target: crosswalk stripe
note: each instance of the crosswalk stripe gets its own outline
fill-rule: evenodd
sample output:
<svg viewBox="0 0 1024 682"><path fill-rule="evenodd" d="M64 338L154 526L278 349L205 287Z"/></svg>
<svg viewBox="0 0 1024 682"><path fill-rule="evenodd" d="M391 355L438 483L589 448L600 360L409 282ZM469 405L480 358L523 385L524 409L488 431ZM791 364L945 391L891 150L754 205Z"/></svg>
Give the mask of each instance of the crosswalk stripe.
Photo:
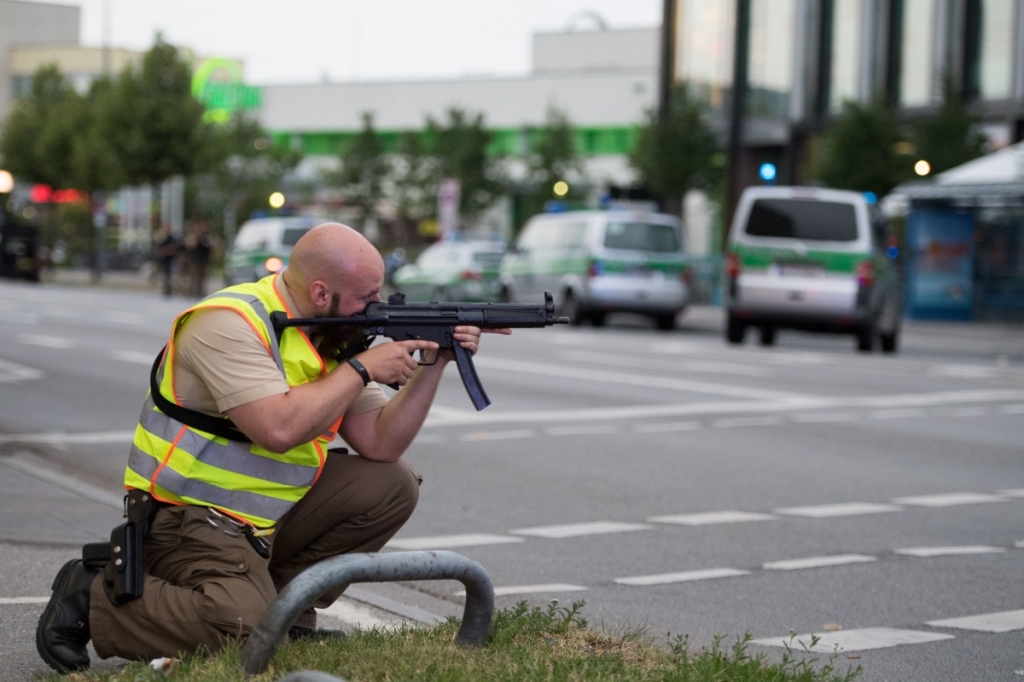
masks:
<svg viewBox="0 0 1024 682"><path fill-rule="evenodd" d="M685 582L689 582L749 575L751 571L731 568L718 568L711 569L628 577L614 579L614 583L623 585L640 586L647 586Z"/></svg>
<svg viewBox="0 0 1024 682"><path fill-rule="evenodd" d="M426 550L517 543L524 542L523 538L505 535L475 534L466 534L392 539L387 543L386 548L406 550Z"/></svg>
<svg viewBox="0 0 1024 682"><path fill-rule="evenodd" d="M763 564L763 569L774 570L798 570L836 566L850 564L872 562L877 561L877 557L873 556L856 554L845 554L843 555L834 555L811 557L770 562Z"/></svg>
<svg viewBox="0 0 1024 682"><path fill-rule="evenodd" d="M768 514L728 510L730 511L709 512L658 516L647 517L646 521L652 523L679 524L677 525L697 526L714 524L774 520L778 517Z"/></svg>
<svg viewBox="0 0 1024 682"><path fill-rule="evenodd" d="M752 640L752 643L766 646L789 647L796 651L800 651L805 647L810 651L816 653L830 654L835 651L850 652L887 648L907 644L918 644L953 639L954 635L901 629L878 627L798 635L793 635ZM812 637L816 639L812 647Z"/></svg>
<svg viewBox="0 0 1024 682"><path fill-rule="evenodd" d="M1005 548L981 545L970 545L968 546L947 546L929 547L901 548L893 550L894 554L923 558L929 558L943 556L970 555L977 554L1003 553L1007 550Z"/></svg>
<svg viewBox="0 0 1024 682"><path fill-rule="evenodd" d="M802 516L814 518L826 518L881 513L902 511L901 507L895 505L871 503L852 502L811 506L780 508L774 509L772 513L787 515Z"/></svg>
<svg viewBox="0 0 1024 682"><path fill-rule="evenodd" d="M984 632L1001 633L1024 629L1024 610L1012 610L1008 611L981 614L972 616L930 621L925 624L935 627L945 627Z"/></svg>
<svg viewBox="0 0 1024 682"><path fill-rule="evenodd" d="M554 539L622 532L645 530L650 529L650 525L644 524L607 521L598 521L573 524L556 525L514 529L508 532L514 535L522 535Z"/></svg>

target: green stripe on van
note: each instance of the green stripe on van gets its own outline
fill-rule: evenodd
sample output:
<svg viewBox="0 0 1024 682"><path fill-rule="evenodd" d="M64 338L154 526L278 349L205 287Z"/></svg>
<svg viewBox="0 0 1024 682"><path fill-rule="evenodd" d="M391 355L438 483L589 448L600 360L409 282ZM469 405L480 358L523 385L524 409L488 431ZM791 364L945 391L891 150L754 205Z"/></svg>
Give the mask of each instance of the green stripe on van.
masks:
<svg viewBox="0 0 1024 682"><path fill-rule="evenodd" d="M871 253L857 253L809 250L803 255L792 249L778 248L734 244L732 250L740 259L741 268L745 270L766 270L777 261L792 261L813 262L821 264L827 272L841 274L854 274L858 263L871 259Z"/></svg>

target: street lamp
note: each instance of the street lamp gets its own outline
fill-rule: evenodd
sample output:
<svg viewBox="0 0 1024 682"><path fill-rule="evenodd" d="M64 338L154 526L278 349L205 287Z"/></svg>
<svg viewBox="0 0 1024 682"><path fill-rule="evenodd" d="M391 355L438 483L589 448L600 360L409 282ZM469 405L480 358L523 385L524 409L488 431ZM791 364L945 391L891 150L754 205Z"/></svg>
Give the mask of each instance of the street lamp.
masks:
<svg viewBox="0 0 1024 682"><path fill-rule="evenodd" d="M0 194L4 194L12 191L14 187L14 182L12 174L8 171L4 170L0 170Z"/></svg>
<svg viewBox="0 0 1024 682"><path fill-rule="evenodd" d="M280 192L275 192L270 195L269 200L269 204L271 208L278 209L282 208L285 203L285 196Z"/></svg>
<svg viewBox="0 0 1024 682"><path fill-rule="evenodd" d="M568 183L563 180L560 180L553 184L553 192L557 197L561 198L566 196L569 191L569 187Z"/></svg>
<svg viewBox="0 0 1024 682"><path fill-rule="evenodd" d="M930 173L931 169L930 164L926 160L922 159L915 163L914 168L915 173L920 176L926 176Z"/></svg>

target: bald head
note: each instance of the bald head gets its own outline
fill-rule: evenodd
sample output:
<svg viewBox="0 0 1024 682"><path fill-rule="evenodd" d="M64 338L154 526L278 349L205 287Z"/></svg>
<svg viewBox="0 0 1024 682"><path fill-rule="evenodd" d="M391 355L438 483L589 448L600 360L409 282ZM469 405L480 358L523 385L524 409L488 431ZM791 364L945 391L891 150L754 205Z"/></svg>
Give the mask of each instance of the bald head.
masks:
<svg viewBox="0 0 1024 682"><path fill-rule="evenodd" d="M332 314L349 315L362 310L370 298L376 297L383 282L384 267L382 258L374 246L362 235L348 226L338 223L325 223L315 227L300 238L293 248L284 276L287 286L302 314L306 315L334 307L331 303L332 298L339 299L340 312L327 310Z"/></svg>

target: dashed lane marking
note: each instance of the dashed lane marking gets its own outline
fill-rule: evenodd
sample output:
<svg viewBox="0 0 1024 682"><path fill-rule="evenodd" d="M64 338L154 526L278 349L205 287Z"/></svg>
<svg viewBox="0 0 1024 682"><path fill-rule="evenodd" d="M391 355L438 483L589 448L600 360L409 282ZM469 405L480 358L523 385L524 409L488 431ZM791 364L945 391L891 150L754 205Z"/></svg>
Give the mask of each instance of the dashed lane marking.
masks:
<svg viewBox="0 0 1024 682"><path fill-rule="evenodd" d="M148 366L152 366L156 357L156 353L145 353L136 351L114 350L110 352L110 358L123 362Z"/></svg>
<svg viewBox="0 0 1024 682"><path fill-rule="evenodd" d="M647 530L653 527L645 524L604 521L545 526L515 529L508 531L514 535L521 535L545 538L556 539L613 533Z"/></svg>
<svg viewBox="0 0 1024 682"><path fill-rule="evenodd" d="M880 627L787 636L752 640L752 643L766 646L789 647L796 651L806 649L815 653L831 654L835 651L852 652L892 647L908 644L918 644L953 639L954 635L901 629Z"/></svg>
<svg viewBox="0 0 1024 682"><path fill-rule="evenodd" d="M0 360L0 383L13 383L41 379L44 375L41 370L5 360Z"/></svg>
<svg viewBox="0 0 1024 682"><path fill-rule="evenodd" d="M963 492L895 498L891 501L895 504L930 507L943 507L973 504L993 503L1007 501L1006 496L981 493Z"/></svg>
<svg viewBox="0 0 1024 682"><path fill-rule="evenodd" d="M638 586L646 586L716 579L749 575L749 571L731 568L716 568L710 569L629 577L614 579L614 583L623 585Z"/></svg>
<svg viewBox="0 0 1024 682"><path fill-rule="evenodd" d="M18 597L16 598L0 598L0 605L34 604L45 604L49 602L49 597Z"/></svg>
<svg viewBox="0 0 1024 682"><path fill-rule="evenodd" d="M491 545L517 543L524 542L524 538L505 535L483 534L471 534L466 534L392 539L387 544L387 548L413 551L420 550L429 550Z"/></svg>
<svg viewBox="0 0 1024 682"><path fill-rule="evenodd" d="M67 433L4 434L0 434L0 444L16 443L29 444L39 443L60 446L87 444L130 443L134 437L134 431L110 431L108 432Z"/></svg>
<svg viewBox="0 0 1024 682"><path fill-rule="evenodd" d="M803 558L770 562L763 564L763 569L774 570L799 570L871 562L877 561L877 557L873 556L857 554L844 554Z"/></svg>
<svg viewBox="0 0 1024 682"><path fill-rule="evenodd" d="M779 517L769 514L728 510L727 511L709 512L686 514L655 516L647 517L646 522L657 523L697 526L716 524L775 520Z"/></svg>
<svg viewBox="0 0 1024 682"><path fill-rule="evenodd" d="M552 436L591 435L612 434L620 433L621 428L611 425L578 425L576 426L552 427L544 429L544 434Z"/></svg>
<svg viewBox="0 0 1024 682"><path fill-rule="evenodd" d="M947 546L904 548L894 549L893 552L898 555L909 556L921 558L930 558L944 556L971 555L981 554L1006 553L1006 548L980 545L967 545L965 546Z"/></svg>
<svg viewBox="0 0 1024 682"><path fill-rule="evenodd" d="M63 350L75 348L78 344L74 340L65 338L46 335L32 334L21 334L18 339L22 344L52 349Z"/></svg>
<svg viewBox="0 0 1024 682"><path fill-rule="evenodd" d="M850 422L859 420L860 416L858 414L846 412L827 412L823 413L804 413L791 415L791 421L798 423L820 423L843 422Z"/></svg>
<svg viewBox="0 0 1024 682"><path fill-rule="evenodd" d="M976 407L940 408L935 411L935 416L942 417L972 417L987 416L993 413L986 407Z"/></svg>
<svg viewBox="0 0 1024 682"><path fill-rule="evenodd" d="M1010 405L1001 406L997 411L1001 414L1024 414L1024 404L1014 404Z"/></svg>
<svg viewBox="0 0 1024 682"><path fill-rule="evenodd" d="M901 507L895 505L857 502L842 503L811 506L791 507L774 509L773 513L786 515L801 516L816 518L827 518L871 514L902 511Z"/></svg>
<svg viewBox="0 0 1024 682"><path fill-rule="evenodd" d="M1008 611L981 614L972 616L930 621L926 622L928 626L963 629L982 632L1001 633L1024 629L1024 610L1012 610Z"/></svg>
<svg viewBox="0 0 1024 682"><path fill-rule="evenodd" d="M527 594L558 593L586 591L588 587L572 584L555 583L551 584L545 584L512 586L494 587L494 596L524 595ZM460 590L455 593L455 596L462 597L466 596L466 590Z"/></svg>
<svg viewBox="0 0 1024 682"><path fill-rule="evenodd" d="M633 427L633 431L639 433L659 433L698 430L703 427L699 422L687 421L682 422L673 422L649 424L641 424Z"/></svg>
<svg viewBox="0 0 1024 682"><path fill-rule="evenodd" d="M869 413L869 418L874 419L898 419L924 417L928 414L925 410L918 408L904 408L900 409L875 410Z"/></svg>
<svg viewBox="0 0 1024 682"><path fill-rule="evenodd" d="M762 417L743 417L714 420L711 424L712 428L734 428L782 425L782 417L764 416Z"/></svg>

